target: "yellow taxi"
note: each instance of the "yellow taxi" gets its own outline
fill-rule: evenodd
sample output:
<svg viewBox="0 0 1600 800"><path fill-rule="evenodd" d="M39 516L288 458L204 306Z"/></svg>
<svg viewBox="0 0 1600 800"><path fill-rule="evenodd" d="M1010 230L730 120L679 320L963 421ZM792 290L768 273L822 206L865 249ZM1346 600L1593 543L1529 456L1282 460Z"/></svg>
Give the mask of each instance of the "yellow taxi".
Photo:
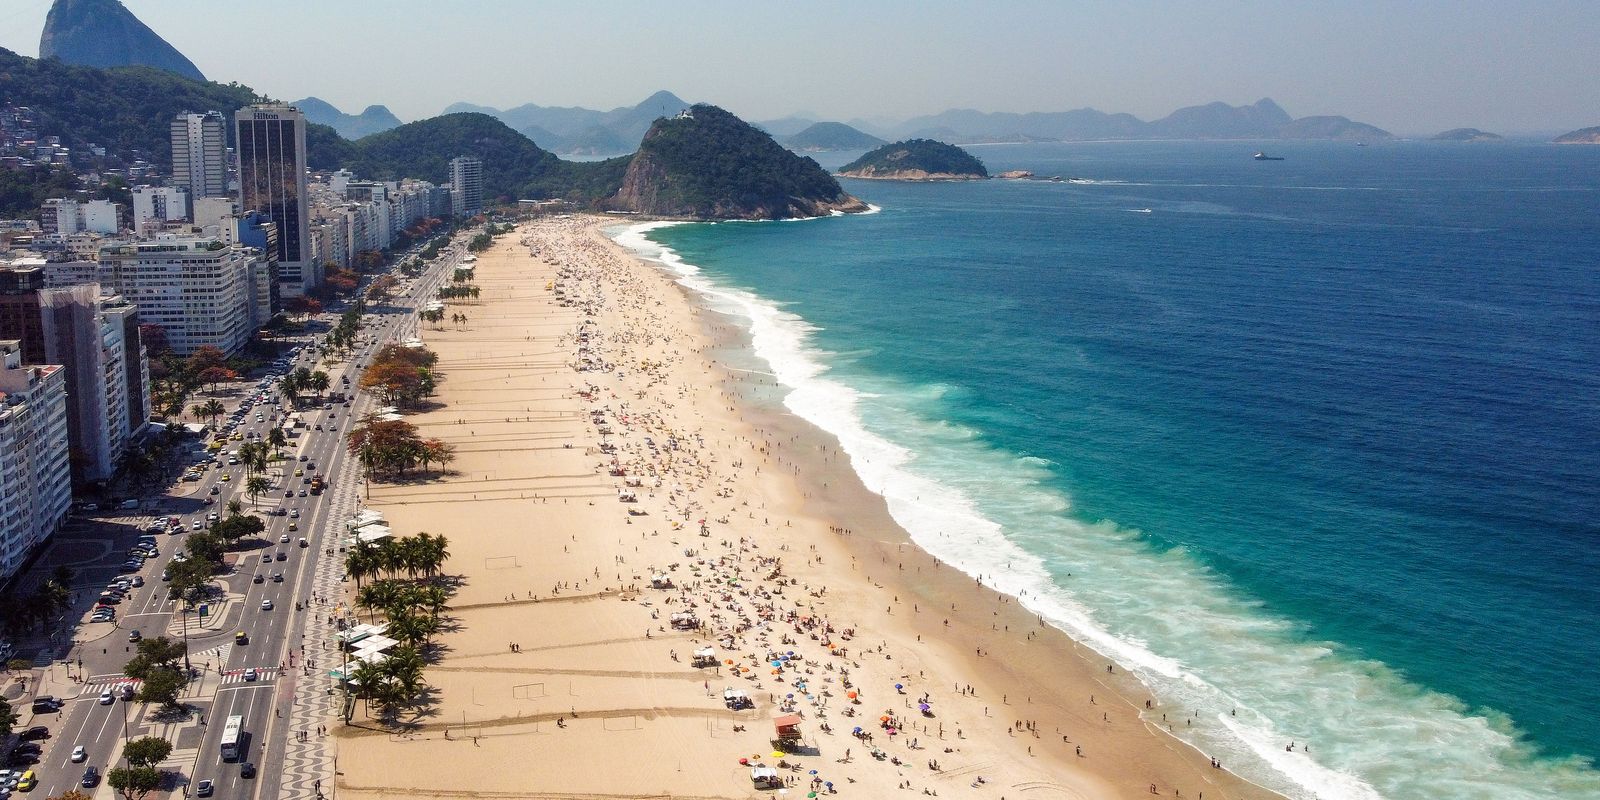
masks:
<svg viewBox="0 0 1600 800"><path fill-rule="evenodd" d="M17 789L24 792L31 791L37 784L37 778L34 770L28 770L23 773L17 784Z"/></svg>
<svg viewBox="0 0 1600 800"><path fill-rule="evenodd" d="M226 482L231 481L231 475L228 473L223 473L220 479L221 481Z"/></svg>
<svg viewBox="0 0 1600 800"><path fill-rule="evenodd" d="M235 643L241 645L248 644L249 638L246 632L242 631L238 631L235 635Z"/></svg>
<svg viewBox="0 0 1600 800"><path fill-rule="evenodd" d="M297 477L303 476L303 468L296 468L294 471L294 475Z"/></svg>

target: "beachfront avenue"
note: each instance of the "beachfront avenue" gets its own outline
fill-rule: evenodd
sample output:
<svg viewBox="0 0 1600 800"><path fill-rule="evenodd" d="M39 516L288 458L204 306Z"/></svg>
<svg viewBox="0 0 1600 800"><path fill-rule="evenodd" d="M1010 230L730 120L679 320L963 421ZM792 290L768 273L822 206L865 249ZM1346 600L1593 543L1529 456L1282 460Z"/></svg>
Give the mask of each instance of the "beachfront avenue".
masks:
<svg viewBox="0 0 1600 800"><path fill-rule="evenodd" d="M332 761L320 736L296 743L286 765L286 747L297 734L291 719L331 720L324 707L296 708L296 699L328 703L326 663L309 670L300 653L306 631L316 631L311 595L339 589L342 523L355 511L361 474L343 443L353 424L376 406L367 392L355 392L349 406L331 403L301 411L305 426L266 473L274 488L253 498L247 493L244 466L225 464L203 471L198 481L179 481L141 508L76 516L29 577L42 582L61 564L72 568L75 606L68 614L81 619L55 647L46 642L25 697L15 701L18 731L40 724L50 729L33 768L39 782L30 794L48 798L75 788L93 794L111 791L104 776L122 764L124 741L153 735L171 741L172 752L158 765L170 774L165 788L180 796L192 796L199 781L210 780L214 798L312 798L333 779ZM225 596L185 615L168 595L167 575L197 522L208 529L207 513L225 515L231 501L239 501L247 515L259 508L267 529L232 553L211 581ZM321 362L334 387L358 385L362 366L378 348L416 334L415 312L459 264L466 248L459 242L440 254L402 295L368 309L362 324L363 343L341 360ZM178 702L190 709L188 716L161 717L159 704L123 699L139 686L122 671L141 641L163 636L187 644L187 661L194 677L179 690ZM170 516L181 518L181 532L155 535L158 554L136 571L122 569L122 553L155 522ZM112 622L87 621L98 588L117 575L142 578L142 586L129 586ZM286 422L288 406L276 415L243 413L237 430L249 441ZM241 717L240 756L229 763L220 756L227 719ZM329 489L319 494L304 491L310 464L329 479ZM49 695L64 701L58 712L30 706L29 698ZM285 371L319 365L308 347ZM87 766L100 775L93 787L82 786ZM254 764L255 776L245 777L244 763Z"/></svg>

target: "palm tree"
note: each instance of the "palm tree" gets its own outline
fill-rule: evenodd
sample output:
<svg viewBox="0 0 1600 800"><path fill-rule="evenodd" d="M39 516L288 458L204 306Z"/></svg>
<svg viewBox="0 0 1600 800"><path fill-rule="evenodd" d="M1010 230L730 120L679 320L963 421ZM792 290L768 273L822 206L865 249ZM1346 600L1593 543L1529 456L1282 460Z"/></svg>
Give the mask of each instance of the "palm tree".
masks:
<svg viewBox="0 0 1600 800"><path fill-rule="evenodd" d="M243 507L242 502L235 498L228 501L226 508L228 512L229 516L240 516L243 512Z"/></svg>
<svg viewBox="0 0 1600 800"><path fill-rule="evenodd" d="M247 480L245 485L246 493L250 496L253 508L256 504L257 498L271 489L272 483L269 479L261 475L255 475Z"/></svg>
<svg viewBox="0 0 1600 800"><path fill-rule="evenodd" d="M316 391L320 400L324 391L328 388L330 381L329 375L325 372L320 370L311 374L308 387Z"/></svg>
<svg viewBox="0 0 1600 800"><path fill-rule="evenodd" d="M387 615L389 609L394 607L401 594L400 586L392 581L376 581L358 590L356 597L356 605L368 609L371 614L372 622L376 621L377 612L383 609Z"/></svg>
<svg viewBox="0 0 1600 800"><path fill-rule="evenodd" d="M275 455L281 452L282 448L286 447L288 442L286 435L281 427L274 427L268 432L266 440L273 447Z"/></svg>
<svg viewBox="0 0 1600 800"><path fill-rule="evenodd" d="M213 428L216 427L217 421L227 410L220 400L213 398L201 405L202 415L211 419Z"/></svg>
<svg viewBox="0 0 1600 800"><path fill-rule="evenodd" d="M350 550L346 558L346 572L356 583L358 593L362 590L361 582L363 578L375 576L378 571L378 564L375 549L369 545L361 544Z"/></svg>

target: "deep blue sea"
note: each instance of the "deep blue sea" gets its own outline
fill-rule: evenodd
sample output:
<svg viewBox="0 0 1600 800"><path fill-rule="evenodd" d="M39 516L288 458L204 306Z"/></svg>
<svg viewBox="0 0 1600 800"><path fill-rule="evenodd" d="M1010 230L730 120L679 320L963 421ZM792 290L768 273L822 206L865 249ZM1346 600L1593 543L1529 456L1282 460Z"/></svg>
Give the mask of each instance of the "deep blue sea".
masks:
<svg viewBox="0 0 1600 800"><path fill-rule="evenodd" d="M839 436L855 467L923 547L1023 600L1062 628L1134 670L1169 703L1201 714L1188 738L1235 769L1295 797L1600 798L1600 573L1600 147L1542 145L1206 143L1015 144L972 149L993 170L1025 169L1070 180L923 184L845 181L846 189L881 208L876 214L788 223L635 226L619 236L751 327L754 351L786 387L789 409ZM1263 145L1285 161L1252 161Z"/></svg>

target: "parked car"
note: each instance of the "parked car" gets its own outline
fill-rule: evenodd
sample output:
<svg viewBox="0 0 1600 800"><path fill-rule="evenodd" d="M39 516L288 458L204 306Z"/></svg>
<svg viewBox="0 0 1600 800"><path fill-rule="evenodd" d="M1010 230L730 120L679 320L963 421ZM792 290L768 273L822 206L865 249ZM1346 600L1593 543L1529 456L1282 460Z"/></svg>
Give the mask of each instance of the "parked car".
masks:
<svg viewBox="0 0 1600 800"><path fill-rule="evenodd" d="M35 741L49 738L50 735L49 730L46 726L36 725L17 732L18 738L22 741Z"/></svg>

